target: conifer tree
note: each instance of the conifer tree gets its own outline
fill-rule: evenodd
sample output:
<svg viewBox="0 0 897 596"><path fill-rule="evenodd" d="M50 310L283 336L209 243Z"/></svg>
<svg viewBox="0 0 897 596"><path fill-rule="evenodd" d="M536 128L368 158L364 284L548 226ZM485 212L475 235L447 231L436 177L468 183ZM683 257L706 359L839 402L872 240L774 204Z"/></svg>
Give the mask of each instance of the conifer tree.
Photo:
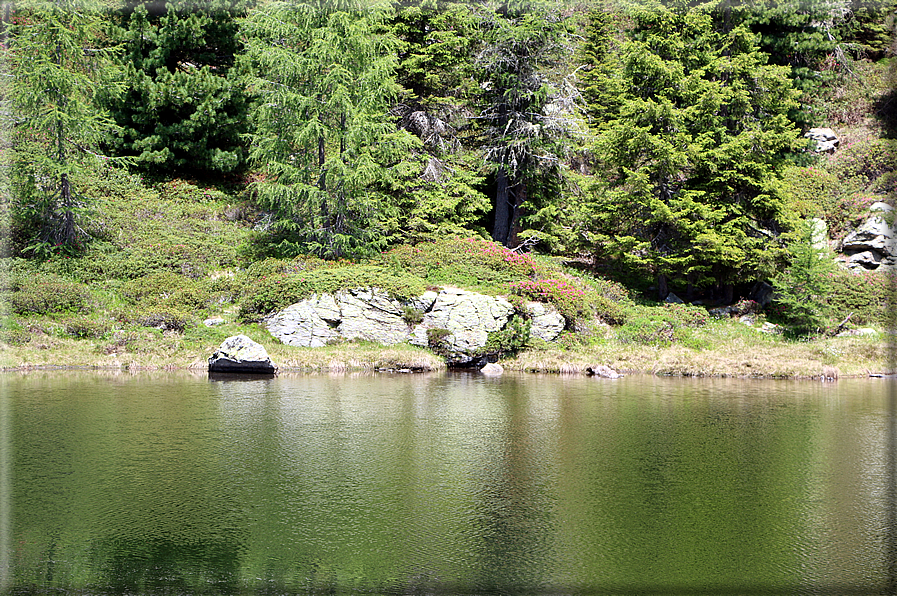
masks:
<svg viewBox="0 0 897 596"><path fill-rule="evenodd" d="M244 0L166 0L162 2L130 2L120 14L116 34L125 47L122 63L127 92L107 102L116 121L122 127L110 144L117 153L135 157L137 164L145 169L166 170L185 170L191 172L233 172L244 166L247 101L235 63L235 57L243 51L239 41L238 18L243 12Z"/></svg>
<svg viewBox="0 0 897 596"><path fill-rule="evenodd" d="M98 89L104 85L109 92L117 89L110 79L111 51L98 46L101 37L103 13L99 4L90 0L27 0L18 3L7 41L11 76L6 82L4 93L11 108L13 139L13 207L17 226L31 243L27 250L43 256L60 251L73 251L86 236L80 224L89 206L89 199L79 192L78 183L103 156L98 153L97 146L114 128L114 123L95 101Z"/></svg>
<svg viewBox="0 0 897 596"><path fill-rule="evenodd" d="M796 105L796 95L785 68L766 64L764 55L758 51L755 37L742 26L723 33L715 29L710 15L699 9L679 12L660 8L636 10L630 15L636 25L622 51L622 92L618 113L602 130L596 152L606 168L607 180L594 195L594 218L582 227L603 245L598 250L617 254L652 269L658 276L660 296L664 297L669 279L684 287L717 287L729 299L734 282L769 274L779 248L774 239L787 215L768 184L798 134L787 112Z"/></svg>
<svg viewBox="0 0 897 596"><path fill-rule="evenodd" d="M520 215L522 206L546 181L559 175L559 162L554 150L554 143L568 132L573 124L557 100L561 86L553 84L548 75L550 67L556 64L563 50L563 22L536 3L524 2L504 6L485 22L485 45L477 61L481 78L478 102L480 106L481 138L480 142L488 163L493 165L495 178L494 221L492 237L497 242L508 245L513 241L512 233Z"/></svg>
<svg viewBox="0 0 897 596"><path fill-rule="evenodd" d="M267 2L251 12L244 25L248 56L254 74L250 83L259 100L252 114L251 159L265 174L255 187L260 203L277 214L279 227L287 236L282 248L295 252L311 252L330 257L364 253L383 246L385 239L384 220L394 214L395 204L383 188L395 174L390 168L421 144L410 134L397 130L387 111L398 90L394 77L395 39L379 27L388 13L381 7L334 1L311 6L285 2Z"/></svg>

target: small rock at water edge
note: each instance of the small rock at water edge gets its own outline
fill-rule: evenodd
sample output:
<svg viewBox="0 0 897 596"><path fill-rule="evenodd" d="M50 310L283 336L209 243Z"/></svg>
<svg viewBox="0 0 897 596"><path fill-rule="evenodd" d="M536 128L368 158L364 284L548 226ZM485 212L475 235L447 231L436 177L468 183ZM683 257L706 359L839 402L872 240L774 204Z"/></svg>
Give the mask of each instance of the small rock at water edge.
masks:
<svg viewBox="0 0 897 596"><path fill-rule="evenodd" d="M481 373L488 376L497 376L502 375L504 371L503 367L499 364L495 363L488 363L480 369Z"/></svg>
<svg viewBox="0 0 897 596"><path fill-rule="evenodd" d="M605 365L597 365L595 366L587 367L586 370L587 374L601 378L612 379L616 379L624 376Z"/></svg>
<svg viewBox="0 0 897 596"><path fill-rule="evenodd" d="M238 335L227 338L216 352L209 359L209 372L224 372L266 374L273 374L277 372L277 368L272 362L265 349L245 335Z"/></svg>

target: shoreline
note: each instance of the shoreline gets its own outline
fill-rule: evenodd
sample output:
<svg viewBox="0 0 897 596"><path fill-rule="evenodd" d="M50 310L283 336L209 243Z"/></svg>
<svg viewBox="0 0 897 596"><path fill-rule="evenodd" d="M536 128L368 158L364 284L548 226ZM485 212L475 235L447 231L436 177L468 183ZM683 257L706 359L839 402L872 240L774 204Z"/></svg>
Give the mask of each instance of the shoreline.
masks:
<svg viewBox="0 0 897 596"><path fill-rule="evenodd" d="M885 361L855 363L851 366L824 363L821 359L807 360L800 349L791 350L795 358L767 360L765 365L740 359L727 358L725 354L709 351L685 354L691 358L683 358L682 350L674 347L658 350L643 347L626 353L608 353L604 350L587 350L561 354L551 350L532 350L499 362L508 373L566 376L590 376L586 369L593 364L602 364L625 376L644 375L659 377L734 379L745 380L798 380L835 381L839 379L882 378L897 377L897 370ZM403 351L388 347L376 348L362 346L357 350L364 353L335 354L328 348L304 349L300 360L272 356L280 374L421 374L465 370L448 368L437 356L407 358ZM165 362L139 361L139 354L125 362L101 357L57 364L24 360L16 364L0 366L0 373L61 372L177 372L208 373L206 359L173 357ZM881 345L882 351L887 352L894 347ZM13 350L6 349L4 356L8 357ZM652 366L643 366L650 361Z"/></svg>

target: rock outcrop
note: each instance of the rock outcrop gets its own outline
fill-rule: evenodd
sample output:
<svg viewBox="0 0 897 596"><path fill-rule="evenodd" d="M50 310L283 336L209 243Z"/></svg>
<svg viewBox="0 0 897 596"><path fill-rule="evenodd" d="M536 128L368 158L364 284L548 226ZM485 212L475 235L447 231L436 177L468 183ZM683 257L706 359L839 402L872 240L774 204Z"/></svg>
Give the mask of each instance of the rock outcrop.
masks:
<svg viewBox="0 0 897 596"><path fill-rule="evenodd" d="M530 316L531 323L530 336L545 341L554 341L566 327L566 322L564 318L552 305L536 302L530 302L525 304Z"/></svg>
<svg viewBox="0 0 897 596"><path fill-rule="evenodd" d="M435 331L438 336L439 349L452 365L471 365L480 361L490 333L503 330L515 312L514 306L502 297L489 296L456 288L446 287L437 292L431 291L407 301L398 301L375 287L340 291L333 294L314 295L267 317L264 323L271 334L287 345L307 347L319 347L338 340L367 340L389 345L405 342L431 348ZM531 319L531 336L547 341L555 339L565 326L564 318L551 306L534 302L527 305L527 317Z"/></svg>
<svg viewBox="0 0 897 596"><path fill-rule="evenodd" d="M815 141L816 143L815 151L819 153L833 153L838 146L840 141L836 133L830 128L821 128L811 128L804 136Z"/></svg>
<svg viewBox="0 0 897 596"><path fill-rule="evenodd" d="M222 343L220 347L209 359L209 372L216 373L232 373L273 374L277 372L277 367L273 364L264 347L244 335L230 336Z"/></svg>
<svg viewBox="0 0 897 596"><path fill-rule="evenodd" d="M895 232L891 222L894 212L893 207L883 202L876 202L870 208L870 217L854 231L847 235L842 242L841 251L846 258L849 267L862 267L866 269L875 269L882 265L889 266L897 266L897 241L895 241Z"/></svg>

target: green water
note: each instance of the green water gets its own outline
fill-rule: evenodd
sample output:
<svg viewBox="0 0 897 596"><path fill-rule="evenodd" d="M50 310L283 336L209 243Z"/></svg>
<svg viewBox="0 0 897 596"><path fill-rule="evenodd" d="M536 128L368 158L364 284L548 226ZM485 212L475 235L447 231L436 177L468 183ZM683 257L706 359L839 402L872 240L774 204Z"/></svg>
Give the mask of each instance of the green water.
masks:
<svg viewBox="0 0 897 596"><path fill-rule="evenodd" d="M888 446L889 402L886 380L814 383L628 378L616 381L530 376L423 375L287 376L266 380L221 382L186 374L33 373L0 375L0 582L7 593L173 594L294 593L584 594L652 592L717 593L878 591L887 585L895 522L889 506Z"/></svg>

